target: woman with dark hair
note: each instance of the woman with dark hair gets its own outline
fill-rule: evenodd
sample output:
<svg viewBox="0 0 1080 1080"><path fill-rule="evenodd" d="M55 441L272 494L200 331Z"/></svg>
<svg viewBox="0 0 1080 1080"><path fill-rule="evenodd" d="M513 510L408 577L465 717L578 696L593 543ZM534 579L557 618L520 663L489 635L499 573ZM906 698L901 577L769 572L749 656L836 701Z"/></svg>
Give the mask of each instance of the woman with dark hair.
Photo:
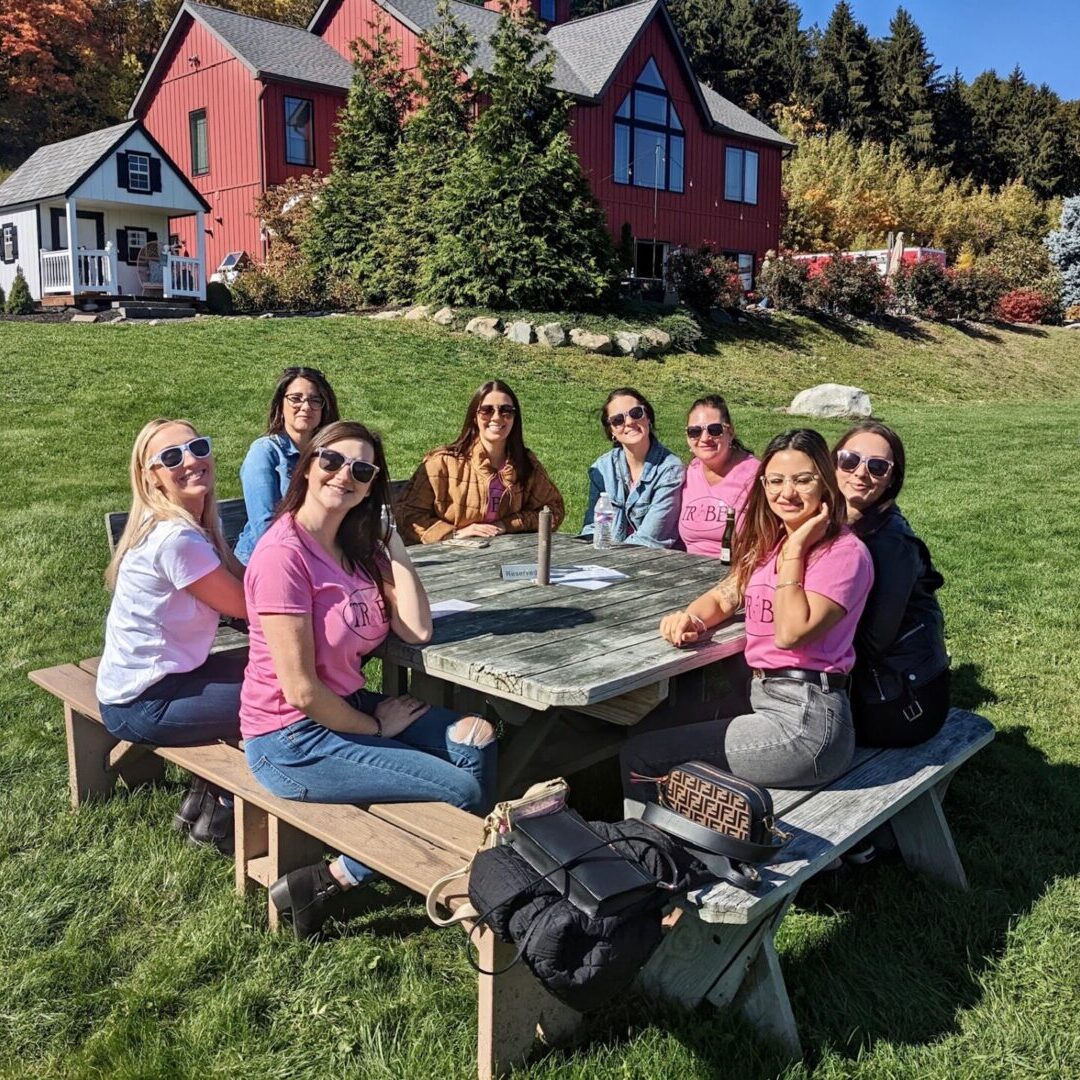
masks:
<svg viewBox="0 0 1080 1080"><path fill-rule="evenodd" d="M650 402L638 391L628 386L611 390L600 412L601 428L614 445L612 449L597 459L589 469L590 488L581 536L593 536L595 506L602 492L608 494L613 510L612 537L615 542L654 547L672 547L677 543L681 491L685 470L679 458L659 441L655 433L655 412Z"/></svg>
<svg viewBox="0 0 1080 1080"><path fill-rule="evenodd" d="M511 388L499 379L484 383L471 398L459 436L453 443L431 451L420 464L394 509L406 544L431 543L452 538L489 538L505 533L536 532L541 508L548 506L553 514L553 528L557 529L565 515L563 499L534 454L525 447L520 403Z"/></svg>
<svg viewBox="0 0 1080 1080"><path fill-rule="evenodd" d="M855 656L852 639L873 580L873 567L866 548L845 525L845 509L828 448L820 433L798 428L775 437L766 448L747 507L744 529L736 535L731 573L713 589L660 621L660 634L675 647L690 646L745 605L746 661L753 673L749 714L649 732L630 739L623 750L624 787L630 813L655 790L640 778L659 775L683 761L701 758L764 786L801 788L829 782L849 768L855 745L847 688Z"/></svg>
<svg viewBox="0 0 1080 1080"><path fill-rule="evenodd" d="M319 429L339 419L337 400L332 388L321 371L313 368L299 366L286 368L280 376L271 398L266 434L253 442L240 469L240 476L247 514L247 521L237 541L235 554L242 564L248 562L258 540L269 527L276 506L287 490L300 453Z"/></svg>
<svg viewBox="0 0 1080 1080"><path fill-rule="evenodd" d="M949 659L945 644L943 615L935 594L945 581L933 565L927 546L915 534L895 503L905 478L906 461L903 443L894 430L870 419L855 425L842 436L834 448L839 486L846 499L848 524L870 551L875 571L874 583L855 637L856 660L851 696L857 743L864 746L885 747L911 746L935 735L948 715L950 682Z"/></svg>
<svg viewBox="0 0 1080 1080"><path fill-rule="evenodd" d="M737 525L741 527L744 509L760 462L738 439L726 401L719 395L707 395L696 400L692 405L687 419L686 438L693 457L687 469L682 491L679 530L680 538L688 553L720 557L729 513L737 515Z"/></svg>
<svg viewBox="0 0 1080 1080"><path fill-rule="evenodd" d="M241 696L240 718L246 757L254 776L272 793L286 799L349 803L439 801L480 812L491 802L495 749L493 728L483 719L429 706L408 695L392 697L365 689L362 663L392 632L409 644L429 641L433 626L428 599L396 529L385 521L390 491L381 440L361 423L338 422L319 431L302 453L275 521L256 547L243 582L250 628L249 658ZM301 939L317 935L329 913L331 898L376 876L371 869L343 855L329 865L322 861L289 873L271 886L270 897Z"/></svg>

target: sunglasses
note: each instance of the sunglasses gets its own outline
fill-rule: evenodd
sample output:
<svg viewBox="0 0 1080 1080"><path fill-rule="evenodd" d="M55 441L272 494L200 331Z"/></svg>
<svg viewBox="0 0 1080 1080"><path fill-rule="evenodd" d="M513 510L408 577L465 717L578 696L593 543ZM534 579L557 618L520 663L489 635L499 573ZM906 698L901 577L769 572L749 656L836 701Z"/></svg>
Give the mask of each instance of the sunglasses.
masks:
<svg viewBox="0 0 1080 1080"><path fill-rule="evenodd" d="M865 456L857 452L849 450L839 450L836 455L837 468L842 472L854 473L861 463L865 464L867 472L873 479L882 479L888 476L893 467L893 462L885 458L876 456Z"/></svg>
<svg viewBox="0 0 1080 1080"><path fill-rule="evenodd" d="M321 410L325 404L325 399L320 395L313 395L307 396L300 393L285 394L285 400L296 409L306 404L313 408Z"/></svg>
<svg viewBox="0 0 1080 1080"><path fill-rule="evenodd" d="M646 410L644 406L638 405L631 408L625 413L619 413L607 418L607 424L611 427L623 427L627 420L642 420L646 415Z"/></svg>
<svg viewBox="0 0 1080 1080"><path fill-rule="evenodd" d="M723 423L711 423L703 426L691 425L686 427L686 435L690 440L697 441L702 437L703 433L707 433L711 438L720 438L725 432L727 425Z"/></svg>
<svg viewBox="0 0 1080 1080"><path fill-rule="evenodd" d="M333 474L338 472L344 465L348 464L352 478L358 483L363 484L369 483L379 471L379 466L358 458L349 458L337 451L327 448L322 448L315 451L316 456L323 471Z"/></svg>
<svg viewBox="0 0 1080 1080"><path fill-rule="evenodd" d="M501 404L497 406L489 405L481 405L477 407L477 413L483 420L488 421L498 412L499 416L506 418L512 417L516 414L517 408L512 404Z"/></svg>
<svg viewBox="0 0 1080 1080"><path fill-rule="evenodd" d="M166 447L151 457L146 464L148 469L159 463L171 470L178 468L182 465L186 451L190 453L194 459L203 459L209 456L211 452L211 441L209 437L201 436L195 438L184 444Z"/></svg>

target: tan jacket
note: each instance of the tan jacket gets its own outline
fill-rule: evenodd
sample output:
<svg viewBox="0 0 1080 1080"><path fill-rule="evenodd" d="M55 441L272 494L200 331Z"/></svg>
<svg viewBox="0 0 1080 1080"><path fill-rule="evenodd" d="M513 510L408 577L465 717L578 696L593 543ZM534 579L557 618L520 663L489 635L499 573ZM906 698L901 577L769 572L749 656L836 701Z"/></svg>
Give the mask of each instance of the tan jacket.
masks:
<svg viewBox="0 0 1080 1080"><path fill-rule="evenodd" d="M489 488L495 473L481 442L477 439L468 458L458 457L441 448L429 453L414 474L394 509L400 533L406 544L431 543L447 539L457 529L484 521L489 501ZM566 514L563 499L535 456L528 452L533 469L527 485L523 487L518 481L514 467L508 460L500 473L505 489L500 502L497 521L510 533L538 531L538 512L546 505L552 510L552 527L556 530Z"/></svg>

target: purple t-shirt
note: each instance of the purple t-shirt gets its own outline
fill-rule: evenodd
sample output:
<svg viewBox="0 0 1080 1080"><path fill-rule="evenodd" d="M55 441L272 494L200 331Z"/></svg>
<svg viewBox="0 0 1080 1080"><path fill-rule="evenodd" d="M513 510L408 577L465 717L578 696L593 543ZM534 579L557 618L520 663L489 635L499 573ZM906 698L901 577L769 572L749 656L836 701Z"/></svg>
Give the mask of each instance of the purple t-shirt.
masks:
<svg viewBox="0 0 1080 1080"><path fill-rule="evenodd" d="M366 685L361 663L388 636L390 620L378 588L362 569L349 575L289 514L278 519L257 543L243 580L250 632L248 661L241 694L240 721L244 738L278 730L304 718L304 714L287 703L277 678L261 624L262 615L299 614L311 616L317 676L330 690L345 697Z"/></svg>
<svg viewBox="0 0 1080 1080"><path fill-rule="evenodd" d="M746 613L745 628L746 636L745 657L749 667L763 669L798 668L848 674L854 663L854 634L874 578L873 562L864 544L847 527L825 548L815 547L810 552L803 577L804 590L824 596L844 608L844 616L826 633L795 649L781 649L775 644L773 610L775 586L778 580L775 552L756 569L750 579L744 598ZM789 562L781 564L786 581L792 576Z"/></svg>
<svg viewBox="0 0 1080 1080"><path fill-rule="evenodd" d="M746 503L760 462L756 457L750 456L737 464L715 486L708 482L702 461L694 457L687 469L683 487L682 508L679 523L679 534L687 552L719 558L729 510L733 507L737 515L736 528L741 528Z"/></svg>
<svg viewBox="0 0 1080 1080"><path fill-rule="evenodd" d="M501 501L506 488L501 476L496 472L491 481L489 487L489 502L484 518L484 523L494 523L498 521Z"/></svg>

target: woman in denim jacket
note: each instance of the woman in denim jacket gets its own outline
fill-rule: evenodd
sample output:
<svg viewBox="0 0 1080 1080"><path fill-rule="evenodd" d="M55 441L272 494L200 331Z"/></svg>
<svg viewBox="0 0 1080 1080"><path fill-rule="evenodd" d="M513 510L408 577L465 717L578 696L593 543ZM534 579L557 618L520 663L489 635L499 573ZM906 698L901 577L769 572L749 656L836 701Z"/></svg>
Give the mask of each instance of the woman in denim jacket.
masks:
<svg viewBox="0 0 1080 1080"><path fill-rule="evenodd" d="M608 493L615 515L611 535L616 542L653 547L671 548L677 544L682 488L685 470L680 459L655 437L655 410L645 397L633 388L623 387L611 391L600 413L601 427L614 444L613 449L596 460L589 469L590 489L581 536L592 537L594 530L594 509L601 492Z"/></svg>
<svg viewBox="0 0 1080 1080"><path fill-rule="evenodd" d="M306 367L289 367L284 370L272 395L266 434L253 442L241 467L240 476L247 514L247 521L237 541L235 555L242 564L247 564L258 540L269 527L276 507L288 488L293 471L301 452L318 430L339 419L336 397L332 388L320 370Z"/></svg>

